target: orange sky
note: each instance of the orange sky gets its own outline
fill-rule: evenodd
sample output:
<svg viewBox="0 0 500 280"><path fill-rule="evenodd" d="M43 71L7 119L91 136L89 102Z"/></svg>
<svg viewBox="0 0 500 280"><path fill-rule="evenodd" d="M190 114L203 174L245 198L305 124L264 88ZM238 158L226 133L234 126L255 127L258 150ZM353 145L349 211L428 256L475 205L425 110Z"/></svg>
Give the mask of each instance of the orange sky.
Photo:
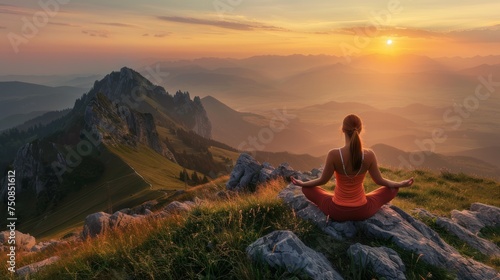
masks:
<svg viewBox="0 0 500 280"><path fill-rule="evenodd" d="M3 61L0 74L39 74L92 72L103 68L107 71L130 63L137 64L146 59L175 59L207 56L230 57L243 57L266 54L297 54L360 55L376 52L393 54L414 53L431 56L453 56L500 55L500 21L498 17L500 1L477 1L472 5L466 1L412 1L406 0L372 1L368 4L363 1L353 1L340 4L333 1L310 1L286 0L266 1L260 0L170 1L150 0L144 1L50 0L34 1L30 5L11 0L0 4L0 53ZM385 43L389 38L394 42L390 46Z"/></svg>

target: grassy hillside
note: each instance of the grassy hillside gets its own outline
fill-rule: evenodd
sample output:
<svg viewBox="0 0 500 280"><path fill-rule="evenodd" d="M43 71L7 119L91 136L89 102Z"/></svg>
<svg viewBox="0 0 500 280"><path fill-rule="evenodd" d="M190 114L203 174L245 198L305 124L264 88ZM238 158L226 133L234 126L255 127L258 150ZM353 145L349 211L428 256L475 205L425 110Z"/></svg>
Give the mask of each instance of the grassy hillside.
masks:
<svg viewBox="0 0 500 280"><path fill-rule="evenodd" d="M118 157L105 149L100 158L107 167L101 177L95 182L84 186L79 190L68 193L64 200L52 210L42 216L37 216L33 197L18 197L18 204L16 208L21 210L17 213L20 221L18 229L22 232L26 232L38 238L46 239L60 237L83 225L83 221L88 214L101 211L111 212L128 207L137 205L145 201L161 197L165 194L157 190L153 189L123 161Z"/></svg>
<svg viewBox="0 0 500 280"><path fill-rule="evenodd" d="M165 191L181 189L185 188L184 183L179 178L179 174L184 168L157 153L146 146L140 145L136 148L132 148L124 145L113 146L109 145L108 148L117 155L142 176L147 183L151 185L151 190L165 190Z"/></svg>
<svg viewBox="0 0 500 280"><path fill-rule="evenodd" d="M418 256L401 250L385 241L364 239L358 236L354 240L343 242L333 240L313 225L299 218L275 196L287 184L282 181L273 181L262 187L255 194L242 194L223 201L215 193L223 189L227 176L219 180L188 190L185 194L175 197L176 200L190 199L196 196L206 201L186 215L156 220L151 219L124 232L117 231L98 239L76 244L71 249L62 247L35 254L27 255L17 258L20 266L56 255L61 256L61 261L36 275L36 279L117 278L152 279L270 279L286 279L296 276L285 271L272 269L249 260L245 252L246 247L260 237L275 230L284 229L292 230L309 246L323 253L346 279L372 279L373 275L368 271L352 263L345 252L352 241L370 245L386 245L398 251L407 267L407 279L429 279L432 273L432 279L454 279L453 275L419 261ZM482 202L500 207L500 184L494 181L458 174L443 173L439 174L423 171L396 171L382 168L383 175L395 181L412 176L416 178L416 184L411 188L402 189L393 203L408 212L417 207L423 207L436 214L449 216L449 210L468 208L472 202ZM474 258L500 270L500 259L487 257L443 233L443 238L463 254ZM500 245L500 228L490 228L482 231L480 235ZM368 179L365 187L369 191L377 187ZM439 228L431 224L438 232Z"/></svg>

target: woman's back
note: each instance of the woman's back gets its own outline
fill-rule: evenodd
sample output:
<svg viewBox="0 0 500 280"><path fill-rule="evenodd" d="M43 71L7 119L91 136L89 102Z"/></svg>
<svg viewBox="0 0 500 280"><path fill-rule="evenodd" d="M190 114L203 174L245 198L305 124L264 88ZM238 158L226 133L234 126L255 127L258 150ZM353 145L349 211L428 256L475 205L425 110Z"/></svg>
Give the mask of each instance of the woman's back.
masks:
<svg viewBox="0 0 500 280"><path fill-rule="evenodd" d="M365 166L365 159L364 155L365 153L363 150L362 156L361 167L354 173L352 166L352 164L346 165L349 161L350 155L345 156L346 151L338 148L338 156L340 160L340 167L339 164L338 159L334 160L334 164L336 184L333 200L338 205L354 207L362 205L366 203L366 198L363 183L367 170ZM350 172L346 171L349 169Z"/></svg>

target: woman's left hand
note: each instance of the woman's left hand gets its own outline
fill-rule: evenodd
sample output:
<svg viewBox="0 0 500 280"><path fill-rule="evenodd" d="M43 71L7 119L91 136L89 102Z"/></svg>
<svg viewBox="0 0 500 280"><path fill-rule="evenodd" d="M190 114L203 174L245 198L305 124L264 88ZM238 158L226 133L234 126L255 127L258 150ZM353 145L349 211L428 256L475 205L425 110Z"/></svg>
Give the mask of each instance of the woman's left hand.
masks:
<svg viewBox="0 0 500 280"><path fill-rule="evenodd" d="M303 181L299 180L298 180L292 176L290 178L292 183L295 185L300 186L302 187L304 183Z"/></svg>

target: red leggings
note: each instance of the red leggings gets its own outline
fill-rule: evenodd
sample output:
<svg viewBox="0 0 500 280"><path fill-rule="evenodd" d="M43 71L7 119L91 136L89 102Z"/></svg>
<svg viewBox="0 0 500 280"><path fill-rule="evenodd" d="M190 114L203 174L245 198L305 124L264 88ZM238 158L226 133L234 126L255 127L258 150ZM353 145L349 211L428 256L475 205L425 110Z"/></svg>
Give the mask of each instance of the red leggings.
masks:
<svg viewBox="0 0 500 280"><path fill-rule="evenodd" d="M367 203L361 206L355 207L351 207L338 205L333 202L333 193L325 190L319 187L302 188L302 191L307 198L315 204L316 204L321 211L332 219L339 222L348 221L355 221L364 220L372 216L385 204L391 201L396 195L399 189L400 188L391 188L383 186L367 194L366 195Z"/></svg>

